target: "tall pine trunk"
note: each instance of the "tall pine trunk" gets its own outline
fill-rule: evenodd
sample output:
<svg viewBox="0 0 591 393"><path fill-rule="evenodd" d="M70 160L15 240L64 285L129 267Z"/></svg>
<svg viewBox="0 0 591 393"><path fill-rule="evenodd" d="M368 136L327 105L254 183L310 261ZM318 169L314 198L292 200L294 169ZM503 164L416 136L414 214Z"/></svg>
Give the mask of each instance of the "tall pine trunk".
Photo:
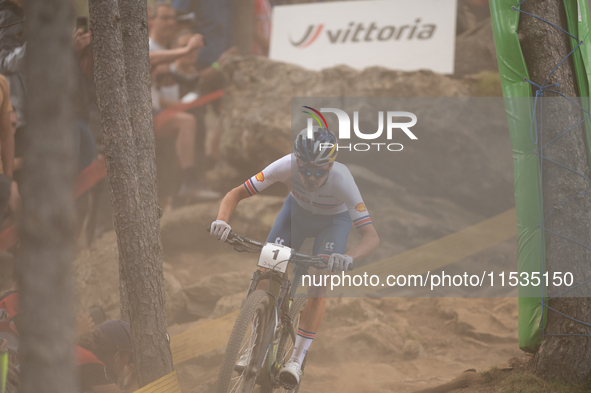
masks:
<svg viewBox="0 0 591 393"><path fill-rule="evenodd" d="M148 37L147 20L147 2L143 0L118 1L122 21L123 52L126 71L127 92L131 123L136 147L138 181L140 186L140 199L141 209L144 214L141 239L150 239L142 249L141 264L126 262L120 270L122 285L125 285L130 307L128 315L132 324L132 334L134 338L134 346L140 350L141 356L137 357L138 379L141 386L157 379L173 370L171 354L165 335L167 324L160 225L160 208L158 203L155 149L155 136L153 127Z"/></svg>
<svg viewBox="0 0 591 393"><path fill-rule="evenodd" d="M591 341L588 337L576 336L551 336L569 334L591 334L591 329L548 309L544 342L532 360L536 373L548 379L557 378L570 383L580 383L587 379L591 370ZM569 38L565 33L533 17L521 13L519 23L519 32L521 44L531 80L540 86L547 75L571 50ZM545 231L545 250L547 270L551 278L555 272L572 272L576 282L591 278L588 268L591 258L590 251L573 242ZM591 202L588 194L573 199L554 210L545 223L545 227L555 232L589 246L591 235ZM543 185L543 208L545 217L559 203L579 193L591 190L591 185L583 178L545 159L542 164ZM556 94L545 91L544 98L543 134L538 142L540 147L578 123L583 117L581 110ZM583 127L579 126L547 146L543 148L543 155L583 174L589 178L591 173L588 161ZM563 0L528 1L521 5L522 10L538 16L568 31ZM549 306L577 320L591 322L591 310L588 297L560 297L550 301ZM558 87L551 88L571 97L578 97L572 60L568 58L548 79L547 84L559 83ZM575 291L565 295L576 295Z"/></svg>
<svg viewBox="0 0 591 393"><path fill-rule="evenodd" d="M72 44L73 17L70 0L28 0L26 4L28 39L26 50L26 75L28 88L25 105L27 129L27 143L23 165L23 175L20 187L23 202L19 223L19 234L22 252L18 268L18 284L21 291L19 332L21 337L21 384L23 392L72 393L78 390L74 366L73 297L71 267L74 244L74 213L73 192L74 168L74 129L73 106L75 65Z"/></svg>
<svg viewBox="0 0 591 393"><path fill-rule="evenodd" d="M93 37L94 73L98 104L103 132L104 147L119 249L122 313L128 317L132 328L136 367L139 385L143 386L173 371L172 359L166 336L166 316L160 240L159 215L156 203L156 190L154 164L154 139L151 124L151 112L146 114L147 92L149 81L145 74L145 66L139 63L148 61L147 37L142 38L147 24L147 12L144 5L135 2L121 2L125 14L144 11L137 15L128 16L125 24L125 44L122 35L122 23L117 0L90 0L90 14ZM128 82L125 74L128 70L130 74Z"/></svg>

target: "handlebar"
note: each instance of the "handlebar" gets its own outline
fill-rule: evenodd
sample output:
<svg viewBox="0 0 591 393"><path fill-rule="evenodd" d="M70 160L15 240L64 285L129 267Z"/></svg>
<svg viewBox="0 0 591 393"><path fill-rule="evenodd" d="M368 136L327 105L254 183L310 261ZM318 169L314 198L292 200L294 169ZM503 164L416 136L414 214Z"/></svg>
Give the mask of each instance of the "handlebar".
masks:
<svg viewBox="0 0 591 393"><path fill-rule="evenodd" d="M226 242L232 245L236 251L243 252L259 253L266 243L262 243L258 241L242 236L230 231L226 240ZM306 265L320 269L323 269L327 267L327 261L326 257L312 256L294 252L290 258L290 262L294 262L298 264ZM349 265L348 270L353 270L353 266ZM210 226L208 226L207 231L210 232Z"/></svg>

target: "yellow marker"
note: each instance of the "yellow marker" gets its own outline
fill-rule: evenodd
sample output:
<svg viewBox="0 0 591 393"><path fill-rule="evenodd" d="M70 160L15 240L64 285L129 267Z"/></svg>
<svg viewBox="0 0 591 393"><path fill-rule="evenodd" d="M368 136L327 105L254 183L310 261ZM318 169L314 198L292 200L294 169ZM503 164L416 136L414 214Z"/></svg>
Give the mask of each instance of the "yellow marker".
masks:
<svg viewBox="0 0 591 393"><path fill-rule="evenodd" d="M173 364L178 364L182 362L204 354L226 345L239 312L238 310L223 317L204 323L171 338L171 350L173 358Z"/></svg>
<svg viewBox="0 0 591 393"><path fill-rule="evenodd" d="M181 393L177 378L176 371L173 372L147 385L140 389L135 391L135 393Z"/></svg>
<svg viewBox="0 0 591 393"><path fill-rule="evenodd" d="M360 268L369 275L377 275L383 278L391 275L423 274L444 267L496 245L517 235L516 209L512 208L500 214L454 233L415 248ZM353 289L349 287L336 287L332 294L344 294L348 292L356 296L367 296L377 291L379 287L361 286Z"/></svg>

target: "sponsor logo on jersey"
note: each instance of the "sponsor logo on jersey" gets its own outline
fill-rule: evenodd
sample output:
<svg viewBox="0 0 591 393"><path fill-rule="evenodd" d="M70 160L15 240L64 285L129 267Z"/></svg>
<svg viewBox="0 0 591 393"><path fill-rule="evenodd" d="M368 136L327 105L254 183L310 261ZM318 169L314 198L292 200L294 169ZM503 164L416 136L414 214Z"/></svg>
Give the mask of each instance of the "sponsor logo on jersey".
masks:
<svg viewBox="0 0 591 393"><path fill-rule="evenodd" d="M355 210L359 212L363 212L367 210L365 205L363 204L365 203L360 203L355 206Z"/></svg>
<svg viewBox="0 0 591 393"><path fill-rule="evenodd" d="M264 175L262 171L258 173L255 177L258 182L263 182L265 178L264 179Z"/></svg>

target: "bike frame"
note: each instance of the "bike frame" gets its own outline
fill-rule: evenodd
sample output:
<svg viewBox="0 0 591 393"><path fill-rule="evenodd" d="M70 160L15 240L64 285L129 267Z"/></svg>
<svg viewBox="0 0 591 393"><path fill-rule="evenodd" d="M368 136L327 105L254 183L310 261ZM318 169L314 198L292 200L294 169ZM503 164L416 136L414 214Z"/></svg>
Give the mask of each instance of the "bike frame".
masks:
<svg viewBox="0 0 591 393"><path fill-rule="evenodd" d="M270 322L266 330L263 334L263 342L270 343L266 349L258 352L253 364L266 368L266 373L260 373L257 382L260 385L264 383L275 384L274 377L280 366L277 362L276 358L279 341L282 333L286 333L281 329L285 326L290 334L294 337L293 326L290 321L283 321L282 317L288 313L291 300L288 296L291 285L286 273L280 273L270 270L264 272L257 269L252 275L248 291L246 297L256 290L259 284L263 280L268 280L267 291L272 300L271 315L268 317ZM290 324L287 327L286 322Z"/></svg>
<svg viewBox="0 0 591 393"><path fill-rule="evenodd" d="M288 317L293 298L298 287L299 277L307 272L309 267L315 267L320 268L325 267L325 259L321 257L313 257L293 252L289 260L293 267L294 286L288 278L288 274L270 270L265 271L257 270L252 274L246 298L255 291L262 280L268 280L267 293L272 301L271 313L267 327L263 334L261 343L269 343L268 347L259 349L249 367L245 372L258 374L256 383L260 385L274 386L279 383L274 379L281 366L277 361L277 352L281 334L289 333L295 343L295 333L293 323ZM238 252L259 252L265 244L231 233L227 240ZM283 326L289 331L284 332Z"/></svg>

